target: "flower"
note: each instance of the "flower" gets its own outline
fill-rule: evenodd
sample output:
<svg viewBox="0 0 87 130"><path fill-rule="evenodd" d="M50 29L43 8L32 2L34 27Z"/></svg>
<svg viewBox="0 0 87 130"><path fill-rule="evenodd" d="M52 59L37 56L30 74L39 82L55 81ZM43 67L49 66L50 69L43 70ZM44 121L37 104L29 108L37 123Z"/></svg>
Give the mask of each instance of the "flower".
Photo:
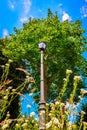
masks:
<svg viewBox="0 0 87 130"><path fill-rule="evenodd" d="M83 115L87 114L83 111L81 111L81 114Z"/></svg>
<svg viewBox="0 0 87 130"><path fill-rule="evenodd" d="M66 73L67 74L71 74L72 72L72 70L68 70L67 68Z"/></svg>
<svg viewBox="0 0 87 130"><path fill-rule="evenodd" d="M30 93L29 96L32 96L33 94L34 93Z"/></svg>
<svg viewBox="0 0 87 130"><path fill-rule="evenodd" d="M32 107L28 104L27 107L28 109Z"/></svg>
<svg viewBox="0 0 87 130"><path fill-rule="evenodd" d="M52 119L53 123L56 125L60 125L60 124L59 120L55 117L53 118Z"/></svg>
<svg viewBox="0 0 87 130"><path fill-rule="evenodd" d="M35 112L31 112L30 115L30 117L33 117L35 114Z"/></svg>
<svg viewBox="0 0 87 130"><path fill-rule="evenodd" d="M51 112L50 114L49 112L49 116L52 116Z"/></svg>
<svg viewBox="0 0 87 130"><path fill-rule="evenodd" d="M87 126L87 122L83 122L83 124Z"/></svg>
<svg viewBox="0 0 87 130"><path fill-rule="evenodd" d="M24 118L25 118L25 115L21 116Z"/></svg>
<svg viewBox="0 0 87 130"><path fill-rule="evenodd" d="M86 94L87 92L87 90L81 89L81 94Z"/></svg>
<svg viewBox="0 0 87 130"><path fill-rule="evenodd" d="M5 99L8 99L8 97L6 96L2 97Z"/></svg>
<svg viewBox="0 0 87 130"><path fill-rule="evenodd" d="M65 104L63 103L61 103L61 106L65 106Z"/></svg>
<svg viewBox="0 0 87 130"><path fill-rule="evenodd" d="M16 126L17 127L20 125L17 123Z"/></svg>
<svg viewBox="0 0 87 130"><path fill-rule="evenodd" d="M67 81L67 79L65 78L63 78L63 81Z"/></svg>
<svg viewBox="0 0 87 130"><path fill-rule="evenodd" d="M74 76L74 80L77 81L78 81L82 80L81 76Z"/></svg>
<svg viewBox="0 0 87 130"><path fill-rule="evenodd" d="M47 104L46 102L46 106L49 106L48 102Z"/></svg>
<svg viewBox="0 0 87 130"><path fill-rule="evenodd" d="M57 105L61 104L57 101L54 103Z"/></svg>
<svg viewBox="0 0 87 130"><path fill-rule="evenodd" d="M16 126L17 127L20 125L17 123Z"/></svg>
<svg viewBox="0 0 87 130"><path fill-rule="evenodd" d="M3 65L0 66L3 68L5 68L5 66Z"/></svg>
<svg viewBox="0 0 87 130"><path fill-rule="evenodd" d="M6 124L2 126L2 130L5 130L8 126L8 124Z"/></svg>
<svg viewBox="0 0 87 130"><path fill-rule="evenodd" d="M8 61L9 63L13 62L10 58Z"/></svg>
<svg viewBox="0 0 87 130"><path fill-rule="evenodd" d="M48 122L46 125L46 129L50 128L52 124L52 121Z"/></svg>
<svg viewBox="0 0 87 130"><path fill-rule="evenodd" d="M9 119L10 115L9 111L8 110L6 117L7 116Z"/></svg>
<svg viewBox="0 0 87 130"><path fill-rule="evenodd" d="M5 64L8 68L9 64L8 63Z"/></svg>
<svg viewBox="0 0 87 130"><path fill-rule="evenodd" d="M40 119L36 118L34 119L37 121Z"/></svg>
<svg viewBox="0 0 87 130"><path fill-rule="evenodd" d="M68 122L68 126L70 130L72 127L72 122Z"/></svg>
<svg viewBox="0 0 87 130"><path fill-rule="evenodd" d="M12 86L9 86L8 89L12 89Z"/></svg>
<svg viewBox="0 0 87 130"><path fill-rule="evenodd" d="M27 125L27 123L24 123L23 122L22 127L26 127Z"/></svg>
<svg viewBox="0 0 87 130"><path fill-rule="evenodd" d="M10 91L8 90L10 89L6 89L6 92Z"/></svg>
<svg viewBox="0 0 87 130"><path fill-rule="evenodd" d="M53 107L54 107L54 103L51 103L50 106Z"/></svg>
<svg viewBox="0 0 87 130"><path fill-rule="evenodd" d="M29 82L30 80L30 78L27 74L26 79L26 81Z"/></svg>
<svg viewBox="0 0 87 130"><path fill-rule="evenodd" d="M13 92L17 91L15 90L17 89L12 89Z"/></svg>

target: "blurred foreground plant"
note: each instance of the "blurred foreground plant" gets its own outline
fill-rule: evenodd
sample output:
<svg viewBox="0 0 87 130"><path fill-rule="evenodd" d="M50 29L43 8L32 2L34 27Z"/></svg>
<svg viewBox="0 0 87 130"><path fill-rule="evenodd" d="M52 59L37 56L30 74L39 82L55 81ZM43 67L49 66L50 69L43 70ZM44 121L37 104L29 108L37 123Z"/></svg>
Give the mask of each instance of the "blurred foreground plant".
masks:
<svg viewBox="0 0 87 130"><path fill-rule="evenodd" d="M80 115L79 114L78 110L76 108L77 105L74 100L78 84L81 80L82 80L80 76L74 76L73 81L73 90L68 99L66 102L63 102L63 96L65 92L69 82L69 78L72 73L72 71L70 70L66 70L66 78L64 78L64 81L63 86L60 93L59 92L58 100L52 103L46 104L46 129L49 130L86 130L87 128L87 122L84 122L85 111L81 111L81 117L79 123L78 120L75 118ZM25 113L25 115L23 115L20 113L17 118L13 119L10 114L8 110L8 109L11 104L11 103L18 95L23 97L22 100L28 100L22 93L23 87L27 85L27 83L34 83L34 80L31 81L31 77L32 76L28 75L26 71L20 68L17 68L18 70L23 71L27 74L26 76L25 81L21 84L15 89L11 86L8 85L13 81L6 78L8 77L10 62L4 66L2 66L3 70L3 74L1 78L0 85L0 130L38 130L39 122L39 120L34 117L35 112L29 113L29 117L27 117ZM81 89L81 93L80 98L81 100L85 94L86 93L87 93L84 89ZM32 96L35 90L35 88L34 87L29 95ZM29 110L31 106L30 102L27 106L28 111ZM80 101L79 102L80 104Z"/></svg>
<svg viewBox="0 0 87 130"><path fill-rule="evenodd" d="M74 99L76 92L78 84L81 80L82 80L80 76L74 76L73 83L73 90L71 94L70 93L68 101L64 102L62 100L64 94L66 90L69 80L70 74L73 72L70 70L66 70L66 78L64 78L64 83L60 93L59 94L58 100L53 103L47 104L46 111L47 111L47 115L46 122L47 120L46 126L47 130L55 130L53 129L58 130L83 130L81 129L86 130L87 128L87 122L83 122L84 118L85 112L82 111L81 114L81 118L79 123L77 119L76 117L80 116L79 115L79 113L77 109L76 108L76 107L78 103L76 104L74 100ZM81 89L81 92L80 99L82 99L85 93L85 89L83 93ZM80 104L80 101L79 102Z"/></svg>
<svg viewBox="0 0 87 130"><path fill-rule="evenodd" d="M13 61L9 60L6 64L1 66L3 71L3 73L0 79L0 130L2 129L3 130L7 129L10 130L21 130L26 128L31 129L32 127L34 128L34 124L37 128L36 121L32 115L30 115L32 116L28 118L25 116L26 117L22 117L21 113L18 114L16 118L11 116L10 110L12 109L12 105L16 104L15 103L15 100L19 100L20 96L23 96L25 99L24 93L23 95L23 90L25 86L26 88L28 84L33 84L34 82L33 78L32 77L27 71L22 68L16 68L16 70L21 71L24 73L25 73L26 77L22 83L15 88L13 87L15 86L11 86L11 84L13 81L14 80L9 80L8 78L10 63ZM16 108L15 108L12 110L15 115L16 113ZM21 106L19 103L19 107L21 110ZM28 124L27 126L24 124ZM36 127L35 129L36 130Z"/></svg>

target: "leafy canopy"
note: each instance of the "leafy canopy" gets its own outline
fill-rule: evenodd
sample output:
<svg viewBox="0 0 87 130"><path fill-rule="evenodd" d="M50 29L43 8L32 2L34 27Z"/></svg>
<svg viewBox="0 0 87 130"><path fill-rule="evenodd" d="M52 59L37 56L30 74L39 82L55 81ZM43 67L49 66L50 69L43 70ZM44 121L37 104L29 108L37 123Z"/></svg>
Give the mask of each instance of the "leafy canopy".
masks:
<svg viewBox="0 0 87 130"><path fill-rule="evenodd" d="M58 17L57 14L58 13L54 14L49 10L48 11L48 15L46 18L38 19L31 19L26 23L24 23L22 28L18 29L14 28L15 32L15 34L11 34L10 38L9 38L5 40L6 44L6 46L3 50L4 55L5 55L11 58L15 61L22 63L25 63L26 68L31 72L36 82L36 84L35 84L39 91L39 87L40 79L39 81L40 69L40 53L38 47L38 43L44 41L47 45L47 47L45 52L44 53L44 57L45 85L45 91L46 97L48 93L48 100L51 101L51 100L56 98L61 88L62 82L63 77L64 79L66 69L70 69L73 70L74 74L79 75L77 74L84 75L86 61L82 55L82 54L86 49L86 39L84 36L84 32L85 32L81 25L82 25L81 21L78 20L74 22L70 21L67 21L61 22ZM67 93L70 92L72 87L70 87L67 91Z"/></svg>

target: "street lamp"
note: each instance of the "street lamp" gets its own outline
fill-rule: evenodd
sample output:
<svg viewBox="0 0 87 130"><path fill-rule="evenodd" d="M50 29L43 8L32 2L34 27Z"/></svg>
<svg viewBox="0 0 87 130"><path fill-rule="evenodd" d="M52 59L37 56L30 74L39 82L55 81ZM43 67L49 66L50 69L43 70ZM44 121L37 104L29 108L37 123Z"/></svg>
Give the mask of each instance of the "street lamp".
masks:
<svg viewBox="0 0 87 130"><path fill-rule="evenodd" d="M41 53L41 71L40 84L40 96L39 109L39 115L40 119L39 130L46 130L46 104L44 92L44 69L43 56L44 51L46 48L46 44L44 42L40 42L39 44L39 48Z"/></svg>

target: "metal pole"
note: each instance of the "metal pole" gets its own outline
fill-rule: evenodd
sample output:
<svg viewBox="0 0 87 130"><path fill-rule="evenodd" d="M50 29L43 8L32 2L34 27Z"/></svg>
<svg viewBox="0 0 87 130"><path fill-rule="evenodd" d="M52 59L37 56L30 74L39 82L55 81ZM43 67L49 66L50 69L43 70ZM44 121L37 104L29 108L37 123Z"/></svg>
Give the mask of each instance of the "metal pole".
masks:
<svg viewBox="0 0 87 130"><path fill-rule="evenodd" d="M45 51L41 50L41 73L40 86L40 97L39 110L39 115L40 119L39 130L46 130L46 104L44 92L44 70L43 57L43 52Z"/></svg>

